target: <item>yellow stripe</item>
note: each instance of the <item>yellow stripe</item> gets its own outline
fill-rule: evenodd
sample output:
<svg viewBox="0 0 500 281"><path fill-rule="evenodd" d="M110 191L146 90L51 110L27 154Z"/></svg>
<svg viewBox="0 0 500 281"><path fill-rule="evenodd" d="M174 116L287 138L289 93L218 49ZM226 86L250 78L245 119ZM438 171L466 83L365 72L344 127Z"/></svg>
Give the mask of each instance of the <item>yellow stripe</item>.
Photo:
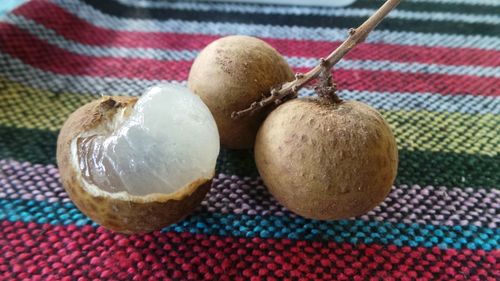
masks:
<svg viewBox="0 0 500 281"><path fill-rule="evenodd" d="M70 113L80 106L95 98L89 95L82 95L66 92L56 93L48 91L36 89L0 78L0 124L4 126L8 126L55 131L59 129Z"/></svg>
<svg viewBox="0 0 500 281"><path fill-rule="evenodd" d="M380 112L389 123L397 139L399 147L409 150L464 153L494 156L498 155L500 151L500 116L491 114L470 114L445 112L419 111L395 111L381 110Z"/></svg>
<svg viewBox="0 0 500 281"><path fill-rule="evenodd" d="M382 114L390 124L396 136L399 147L408 150L444 152L464 153L494 156L498 155L500 151L500 115L486 114L470 114L443 112L419 111L396 111L380 110ZM32 88L0 78L0 125L5 126L55 131L59 129L69 114L82 105L92 100L95 96L71 93L67 92L55 93Z"/></svg>

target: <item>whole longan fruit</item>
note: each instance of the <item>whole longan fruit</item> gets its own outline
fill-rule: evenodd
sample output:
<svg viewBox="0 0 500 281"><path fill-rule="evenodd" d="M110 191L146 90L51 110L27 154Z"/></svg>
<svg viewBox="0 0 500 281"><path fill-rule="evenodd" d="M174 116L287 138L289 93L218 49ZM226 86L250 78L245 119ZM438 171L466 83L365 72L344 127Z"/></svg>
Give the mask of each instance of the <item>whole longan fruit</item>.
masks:
<svg viewBox="0 0 500 281"><path fill-rule="evenodd" d="M213 42L203 49L194 62L189 73L188 88L200 97L209 108L215 119L219 130L222 146L233 149L243 149L253 147L256 133L260 125L270 110L262 111L235 121L231 117L232 113L243 109L269 92L272 87L294 79L293 72L283 57L270 45L259 39L247 36L227 36Z"/></svg>
<svg viewBox="0 0 500 281"><path fill-rule="evenodd" d="M328 99L297 99L286 102L269 114L258 133L255 145L255 158L258 169L269 191L279 202L292 211L307 218L330 220L358 216L365 213L377 206L389 193L397 171L398 153L395 139L390 128L383 118L376 110L365 104L358 101L332 102Z"/></svg>

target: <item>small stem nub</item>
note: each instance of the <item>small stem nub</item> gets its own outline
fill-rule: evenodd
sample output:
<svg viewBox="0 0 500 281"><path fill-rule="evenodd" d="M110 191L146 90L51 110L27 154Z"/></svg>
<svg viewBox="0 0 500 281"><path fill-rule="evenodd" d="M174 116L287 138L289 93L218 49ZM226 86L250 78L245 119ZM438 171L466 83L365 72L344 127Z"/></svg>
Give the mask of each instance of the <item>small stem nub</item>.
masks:
<svg viewBox="0 0 500 281"><path fill-rule="evenodd" d="M301 79L305 76L304 75L303 73L297 73L296 72L295 77L296 80Z"/></svg>
<svg viewBox="0 0 500 281"><path fill-rule="evenodd" d="M341 103L342 101L337 94L337 86L334 82L329 68L324 66L319 75L318 80L318 84L314 89L318 96L323 99L336 104Z"/></svg>
<svg viewBox="0 0 500 281"><path fill-rule="evenodd" d="M324 58L320 58L320 66L324 68L327 68L329 64L327 60Z"/></svg>
<svg viewBox="0 0 500 281"><path fill-rule="evenodd" d="M321 98L329 101L333 103L339 103L343 101L338 97L337 93L337 85L334 83L329 64L327 60L323 58L320 58L320 65L321 69L318 78L318 82L316 87L314 88L317 95Z"/></svg>
<svg viewBox="0 0 500 281"><path fill-rule="evenodd" d="M260 102L251 104L250 107L231 114L232 119L237 119L242 117L251 115L262 108L273 104L278 105L290 99L296 98L300 89L315 78L320 78L316 88L317 94L322 98L328 99L330 102L338 103L342 102L336 93L336 85L332 80L332 76L330 70L338 61L358 44L362 43L373 29L382 21L385 16L401 2L401 0L386 0L386 2L371 16L362 24L357 28L353 28L349 29L349 36L342 44L325 58L321 58L319 64L306 73L295 73L295 80L285 83L273 88L264 96Z"/></svg>

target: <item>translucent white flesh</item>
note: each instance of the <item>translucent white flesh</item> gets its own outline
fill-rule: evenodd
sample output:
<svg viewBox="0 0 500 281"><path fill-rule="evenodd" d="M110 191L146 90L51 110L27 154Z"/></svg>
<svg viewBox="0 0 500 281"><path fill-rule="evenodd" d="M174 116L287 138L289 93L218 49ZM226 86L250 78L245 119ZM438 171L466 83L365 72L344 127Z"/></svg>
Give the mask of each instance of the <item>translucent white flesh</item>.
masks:
<svg viewBox="0 0 500 281"><path fill-rule="evenodd" d="M110 132L98 132L87 134L78 140L79 164L83 179L107 192L120 192L125 191L132 195L144 196L153 193L161 193L166 194L174 192L197 179L212 177L219 151L219 136L215 121L209 110L199 97L191 93L187 88L170 84L163 84L150 89L137 101L132 112L128 118L120 118L118 112Z"/></svg>

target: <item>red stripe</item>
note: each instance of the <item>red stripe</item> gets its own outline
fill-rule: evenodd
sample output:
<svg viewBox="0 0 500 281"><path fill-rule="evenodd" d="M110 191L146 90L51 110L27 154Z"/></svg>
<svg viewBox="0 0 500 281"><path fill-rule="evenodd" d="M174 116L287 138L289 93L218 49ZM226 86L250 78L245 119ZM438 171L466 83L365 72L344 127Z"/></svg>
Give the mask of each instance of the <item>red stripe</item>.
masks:
<svg viewBox="0 0 500 281"><path fill-rule="evenodd" d="M110 232L100 227L55 226L48 224L10 222L5 220L0 223L0 244L2 251L0 258L0 279L61 280L65 278L75 280L81 277L105 279L161 280L168 278L179 280L240 280L254 278L272 280L278 280L301 277L311 280L367 280L371 278L390 280L398 279L403 280L417 279L492 280L500 276L499 267L500 250L489 251L464 249L458 250L452 249L399 247L392 245L363 244L355 245L344 243L301 241L285 239L242 238L169 232L127 236Z"/></svg>
<svg viewBox="0 0 500 281"><path fill-rule="evenodd" d="M21 29L10 24L0 23L0 40L8 43L0 45L0 50L20 59L25 63L44 70L61 74L76 75L85 75L97 77L134 78L152 80L186 80L191 63L190 61L163 61L148 59L118 58L106 57L93 57L76 54L59 48L40 40ZM415 92L429 92L447 94L466 94L492 96L500 96L499 78L435 74L420 74L385 71L357 70L342 70L335 71L335 77L342 89L353 90ZM307 69L295 69L300 72Z"/></svg>
<svg viewBox="0 0 500 281"><path fill-rule="evenodd" d="M44 1L34 1L15 10L15 14L30 18L47 27L52 29L67 38L81 43L93 45L106 46L137 47L182 50L186 49L199 50L220 36L214 36L156 32L140 32L118 31L98 27L81 19L52 3ZM388 60L392 61L430 63L452 65L500 66L500 51L484 50L469 48L457 48L410 46L383 44L366 43L356 47L356 51L350 53L347 57L353 59ZM340 42L313 41L264 38L264 39L286 56L319 57L326 55L337 46ZM39 13L42 8L45 12L43 14Z"/></svg>

